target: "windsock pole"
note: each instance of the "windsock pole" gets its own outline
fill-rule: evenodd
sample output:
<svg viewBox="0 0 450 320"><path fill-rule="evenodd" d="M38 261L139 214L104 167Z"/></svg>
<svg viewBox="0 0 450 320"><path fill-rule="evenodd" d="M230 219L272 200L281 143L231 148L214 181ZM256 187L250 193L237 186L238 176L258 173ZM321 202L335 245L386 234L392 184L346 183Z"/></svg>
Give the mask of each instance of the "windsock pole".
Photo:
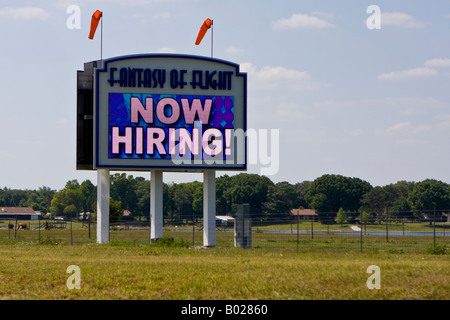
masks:
<svg viewBox="0 0 450 320"><path fill-rule="evenodd" d="M213 20L211 20L211 58L213 58L213 28L214 30L213 25Z"/></svg>

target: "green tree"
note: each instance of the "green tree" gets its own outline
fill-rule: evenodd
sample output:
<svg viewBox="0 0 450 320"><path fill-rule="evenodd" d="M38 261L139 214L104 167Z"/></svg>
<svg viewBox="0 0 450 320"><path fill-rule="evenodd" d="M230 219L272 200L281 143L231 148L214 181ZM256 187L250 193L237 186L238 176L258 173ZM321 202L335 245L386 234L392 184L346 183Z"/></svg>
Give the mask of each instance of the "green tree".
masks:
<svg viewBox="0 0 450 320"><path fill-rule="evenodd" d="M109 218L110 222L115 223L113 222L118 222L123 214L123 210L121 202L110 197L109 208ZM97 202L95 202L94 207L94 220L98 219L97 218Z"/></svg>
<svg viewBox="0 0 450 320"><path fill-rule="evenodd" d="M115 222L119 221L123 213L122 203L119 201L112 198L110 198L110 220L111 222Z"/></svg>
<svg viewBox="0 0 450 320"><path fill-rule="evenodd" d="M264 218L263 208L263 204L267 199L267 193L270 186L273 186L273 182L267 177L254 174L247 174L243 173L231 177L229 188L224 192L224 196L228 199L232 212L236 212L236 205L246 203L250 204L250 213L254 219Z"/></svg>
<svg viewBox="0 0 450 320"><path fill-rule="evenodd" d="M298 203L297 199L297 195L295 187L290 184L286 182L281 182L274 185L269 185L266 200L263 205L263 209L266 217L275 218L285 218L289 217L290 210L296 207Z"/></svg>
<svg viewBox="0 0 450 320"><path fill-rule="evenodd" d="M198 218L203 216L203 183L196 181L189 183L188 186L191 190L192 194L192 208L194 216ZM216 210L217 212L217 207Z"/></svg>
<svg viewBox="0 0 450 320"><path fill-rule="evenodd" d="M94 186L90 180L86 180L81 183L81 184L78 189L79 189L81 199L82 211L85 212L93 212L94 210L94 206L96 199L97 195L97 191L96 186Z"/></svg>
<svg viewBox="0 0 450 320"><path fill-rule="evenodd" d="M423 181L416 183L408 199L414 214L419 217L423 217L424 216L430 218L430 225L433 219L435 211L439 213L450 209L450 189L449 185L441 181L431 179L427 179Z"/></svg>
<svg viewBox="0 0 450 320"><path fill-rule="evenodd" d="M186 183L181 183L177 184L173 183L170 188L170 197L172 202L173 208L173 214L176 221L182 221L182 219L192 219L193 209L192 205L193 201L193 195L191 189Z"/></svg>
<svg viewBox="0 0 450 320"><path fill-rule="evenodd" d="M304 182L297 183L294 185L296 196L295 201L293 204L293 208L300 208L298 207L308 208L308 204L305 198L306 192L308 188L311 184L313 182L309 181L302 181Z"/></svg>
<svg viewBox="0 0 450 320"><path fill-rule="evenodd" d="M365 224L370 223L371 220L372 222L372 218L370 212L367 210L362 210L359 217L360 221L361 224Z"/></svg>
<svg viewBox="0 0 450 320"><path fill-rule="evenodd" d="M336 175L326 174L313 181L308 188L305 195L305 199L310 207L316 210L318 214L318 219L323 223L328 223L334 220L340 207L349 212L349 219L355 219L359 208L361 199L365 193L371 190L372 187L369 183L358 178L352 178Z"/></svg>
<svg viewBox="0 0 450 320"><path fill-rule="evenodd" d="M347 222L347 216L343 208L340 208L337 213L336 218L336 223L340 224L341 226L345 223Z"/></svg>
<svg viewBox="0 0 450 320"><path fill-rule="evenodd" d="M231 213L232 209L231 206L231 199L227 196L229 196L229 192L228 194L227 191L231 186L231 177L227 175L225 175L220 177L216 178L216 209L217 213L223 215Z"/></svg>
<svg viewBox="0 0 450 320"><path fill-rule="evenodd" d="M143 217L149 217L150 213L150 180L143 178L136 178L134 184L136 199L137 202L135 212L132 214L140 220Z"/></svg>
<svg viewBox="0 0 450 320"><path fill-rule="evenodd" d="M64 216L68 218L72 218L76 215L75 211L79 213L82 209L82 199L81 194L79 189L71 189L69 185L69 188L63 189L55 194L51 202L50 212L54 216ZM69 210L65 208L70 207Z"/></svg>
<svg viewBox="0 0 450 320"><path fill-rule="evenodd" d="M137 198L134 186L134 177L125 173L116 173L113 175L111 175L110 180L111 183L110 192L111 197L116 200L121 202L123 209L129 210L134 214L137 209Z"/></svg>

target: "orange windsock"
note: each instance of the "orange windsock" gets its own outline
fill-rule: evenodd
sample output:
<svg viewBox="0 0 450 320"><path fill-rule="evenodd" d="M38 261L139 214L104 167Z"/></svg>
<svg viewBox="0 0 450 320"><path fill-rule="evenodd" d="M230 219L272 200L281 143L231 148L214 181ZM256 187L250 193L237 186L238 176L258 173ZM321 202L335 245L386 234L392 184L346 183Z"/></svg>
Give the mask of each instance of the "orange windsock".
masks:
<svg viewBox="0 0 450 320"><path fill-rule="evenodd" d="M212 20L208 18L209 19L206 19L201 27L196 40L195 44L198 45L199 45L207 31L207 30L211 28L212 24Z"/></svg>
<svg viewBox="0 0 450 320"><path fill-rule="evenodd" d="M89 35L89 39L93 39L99 22L102 16L102 12L98 10L96 10L92 16L91 23L90 31Z"/></svg>

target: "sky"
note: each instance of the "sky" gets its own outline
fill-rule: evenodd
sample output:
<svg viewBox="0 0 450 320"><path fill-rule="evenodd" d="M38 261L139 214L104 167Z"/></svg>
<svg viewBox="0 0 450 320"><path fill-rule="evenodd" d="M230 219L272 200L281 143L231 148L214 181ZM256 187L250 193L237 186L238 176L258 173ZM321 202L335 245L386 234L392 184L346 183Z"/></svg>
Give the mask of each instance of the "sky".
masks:
<svg viewBox="0 0 450 320"><path fill-rule="evenodd" d="M209 33L198 47L193 43L205 18L213 19L213 57L237 63L248 76L248 128L273 135L278 154L270 158L275 169L267 176L273 181L294 183L313 180L325 174L336 174L363 179L375 186L382 186L402 180L411 181L434 179L450 183L450 0L421 1L345 0L300 1L238 0L81 0L23 1L1 0L0 9L0 188L35 189L45 185L59 191L71 179L97 181L96 171L76 171L76 72L83 69L84 63L100 59L100 40L98 32L93 40L88 39L91 17L95 10L103 11L103 58L145 53L170 53L211 56L211 39ZM164 173L164 182L185 182L203 179L199 173ZM248 166L248 173L261 174L268 165L262 158ZM127 172L132 175L150 178L150 172ZM217 172L217 176L237 174L241 172ZM379 10L370 10L374 4Z"/></svg>

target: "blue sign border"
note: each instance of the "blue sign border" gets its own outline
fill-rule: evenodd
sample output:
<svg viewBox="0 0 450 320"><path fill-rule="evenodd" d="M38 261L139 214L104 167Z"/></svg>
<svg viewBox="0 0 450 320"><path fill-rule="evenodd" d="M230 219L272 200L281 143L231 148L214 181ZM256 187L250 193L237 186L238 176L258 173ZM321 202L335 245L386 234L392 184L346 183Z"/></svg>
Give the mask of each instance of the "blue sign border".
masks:
<svg viewBox="0 0 450 320"><path fill-rule="evenodd" d="M134 59L156 58L185 59L191 59L203 61L208 61L226 65L236 68L235 76L244 78L243 124L243 131L247 133L247 74L239 71L240 67L239 64L224 60L215 58L211 58L203 56L176 54L137 54L133 55L127 55L115 57L103 60L102 64L102 68L97 68L96 71L95 92L99 93L99 81L98 81L100 72L107 72L109 63L118 61ZM228 171L247 171L247 139L244 138L244 164L233 164L232 166L202 165L197 165L193 166L189 165L154 165L150 166L146 165L103 165L99 166L99 149L96 143L93 143L96 147L94 151L95 156L94 167L101 168L118 169L122 171L161 169L165 169L171 171L190 171L194 172L211 169L211 170ZM99 117L95 117L95 141L99 142ZM99 95L95 93L95 114L99 115ZM169 162L173 160L165 160Z"/></svg>

